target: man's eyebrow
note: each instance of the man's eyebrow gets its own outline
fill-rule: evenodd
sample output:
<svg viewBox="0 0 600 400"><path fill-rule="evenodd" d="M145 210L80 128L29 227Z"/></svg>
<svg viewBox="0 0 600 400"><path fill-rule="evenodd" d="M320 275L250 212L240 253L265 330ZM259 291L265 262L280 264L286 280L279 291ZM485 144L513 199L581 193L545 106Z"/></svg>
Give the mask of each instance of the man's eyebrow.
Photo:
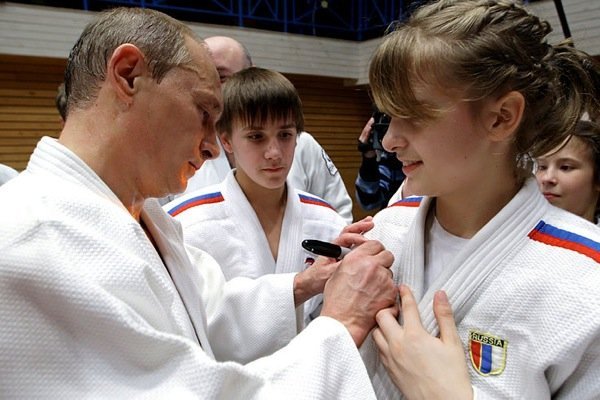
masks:
<svg viewBox="0 0 600 400"><path fill-rule="evenodd" d="M213 110L216 112L221 112L221 104L219 101L218 97L211 93L211 91L206 89L199 89L193 91L193 96L196 102L197 102L209 111L209 110Z"/></svg>

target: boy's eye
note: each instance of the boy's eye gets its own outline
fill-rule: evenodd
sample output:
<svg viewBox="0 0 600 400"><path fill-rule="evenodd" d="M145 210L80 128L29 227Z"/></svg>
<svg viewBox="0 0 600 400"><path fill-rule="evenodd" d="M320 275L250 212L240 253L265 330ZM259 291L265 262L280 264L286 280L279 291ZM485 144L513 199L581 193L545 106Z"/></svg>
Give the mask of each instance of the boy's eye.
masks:
<svg viewBox="0 0 600 400"><path fill-rule="evenodd" d="M247 138L254 141L262 139L263 136L262 133L258 132L252 132L254 133L249 133L247 136Z"/></svg>

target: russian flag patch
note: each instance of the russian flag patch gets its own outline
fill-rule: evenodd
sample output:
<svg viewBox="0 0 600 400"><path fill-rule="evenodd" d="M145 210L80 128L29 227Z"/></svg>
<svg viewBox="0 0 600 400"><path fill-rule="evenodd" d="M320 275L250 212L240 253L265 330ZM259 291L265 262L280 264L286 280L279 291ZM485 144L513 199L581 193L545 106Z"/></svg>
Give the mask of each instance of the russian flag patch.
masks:
<svg viewBox="0 0 600 400"><path fill-rule="evenodd" d="M390 205L390 207L400 206L407 207L418 207L422 201L423 197L413 196L414 197L409 197L398 201Z"/></svg>
<svg viewBox="0 0 600 400"><path fill-rule="evenodd" d="M471 362L473 367L479 374L484 376L501 374L505 369L508 341L488 334L472 330L469 333L469 350Z"/></svg>
<svg viewBox="0 0 600 400"><path fill-rule="evenodd" d="M335 211L335 209L328 203L321 199L304 195L303 194L299 194L300 201L303 203L317 205L329 208Z"/></svg>
<svg viewBox="0 0 600 400"><path fill-rule="evenodd" d="M200 205L220 202L224 200L223 195L219 192L215 192L191 198L181 203L167 212L174 217L184 211L190 208Z"/></svg>
<svg viewBox="0 0 600 400"><path fill-rule="evenodd" d="M594 241L580 235L564 230L558 228L548 224L541 220L532 231L527 235L530 239L553 246L565 248L579 253L591 258L597 262L600 262L600 243Z"/></svg>

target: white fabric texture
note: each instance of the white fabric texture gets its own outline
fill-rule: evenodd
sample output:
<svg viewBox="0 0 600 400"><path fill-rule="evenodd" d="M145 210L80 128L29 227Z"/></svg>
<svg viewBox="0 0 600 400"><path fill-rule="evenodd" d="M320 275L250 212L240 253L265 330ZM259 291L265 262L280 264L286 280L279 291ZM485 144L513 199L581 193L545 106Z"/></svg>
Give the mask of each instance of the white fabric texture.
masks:
<svg viewBox="0 0 600 400"><path fill-rule="evenodd" d="M19 174L16 170L6 165L2 164L0 164L0 186L7 182L11 179L15 177Z"/></svg>
<svg viewBox="0 0 600 400"><path fill-rule="evenodd" d="M464 246L468 243L469 239L462 238L451 234L442 227L434 215L432 218L432 225L429 231L425 233L426 237L425 247L426 251L425 256L425 275L424 290L426 290L437 277L442 274L445 269L447 269L448 260L452 259Z"/></svg>
<svg viewBox="0 0 600 400"><path fill-rule="evenodd" d="M0 189L0 374L1 398L133 398L274 398L329 399L340 393L343 398L374 398L367 375L350 335L340 323L325 317L318 318L286 347L273 354L244 366L233 362L216 363L211 354L217 342L228 343L231 333L226 331L216 332L207 327L203 298L212 314L231 294L213 260L204 253L192 252L198 265L192 266L183 246L180 226L161 209L156 200L146 201L141 217L155 238L160 254L156 251L143 230L99 177L74 154L51 138L42 138L25 171ZM250 314L240 323L247 323L260 305L251 302L239 314ZM279 335L278 321L272 321L272 335ZM259 324L274 318L272 313L268 319L258 315ZM243 281L238 279L238 291L242 291ZM202 292L211 287L210 296Z"/></svg>
<svg viewBox="0 0 600 400"><path fill-rule="evenodd" d="M339 172L321 145L307 132L302 132L298 137L292 166L288 175L288 180L295 188L315 195L323 199L334 207L343 218L349 223L353 222L352 209L352 201ZM231 168L230 167L221 144L219 142L220 152L218 157L213 160L206 161L189 181L184 196L199 189L222 182Z"/></svg>
<svg viewBox="0 0 600 400"><path fill-rule="evenodd" d="M600 260L600 230L595 225L549 204L539 192L535 178L530 178L516 196L466 244L454 258L448 261L445 271L424 292L424 225L431 199L424 198L418 207L401 206L415 203L415 198L409 198L378 213L374 219L375 227L367 236L381 240L396 257L393 268L395 279L408 285L416 296L424 327L433 335L439 334L432 305L434 291L441 289L446 291L453 308L472 383L478 398L515 399L600 399L600 264L595 260ZM471 331L493 336L507 342L505 368L497 375L483 375L475 369L469 352ZM378 359L372 338L368 338L361 350L379 399L395 399L401 397ZM567 237L549 244L545 240L562 236ZM586 244L573 251L573 242Z"/></svg>
<svg viewBox="0 0 600 400"><path fill-rule="evenodd" d="M187 194L164 206L165 211L173 214L182 225L186 245L208 252L221 267L226 280L238 277L257 278L267 274L293 273L302 271L310 265L315 256L302 248L300 243L305 239L315 239L329 241L337 238L346 224L343 218L324 201L310 194L291 188L288 183L287 200L282 224L277 261L273 259L267 238L255 212L236 180L232 170L221 184L212 186ZM323 298L319 295L308 301L304 307L305 322L309 322L319 310ZM213 202L216 197L220 201Z"/></svg>

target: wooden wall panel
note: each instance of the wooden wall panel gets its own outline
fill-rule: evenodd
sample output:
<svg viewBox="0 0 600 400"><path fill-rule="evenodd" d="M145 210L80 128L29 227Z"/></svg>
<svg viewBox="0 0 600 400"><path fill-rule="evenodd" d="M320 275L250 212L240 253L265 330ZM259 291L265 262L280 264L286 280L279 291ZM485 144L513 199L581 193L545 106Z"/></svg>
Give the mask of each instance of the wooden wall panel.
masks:
<svg viewBox="0 0 600 400"><path fill-rule="evenodd" d="M55 107L55 98L57 87L62 80L66 61L62 59L35 57L0 55L0 163L8 165L20 171L24 169L37 142L42 136L57 136L60 130L60 118Z"/></svg>
<svg viewBox="0 0 600 400"><path fill-rule="evenodd" d="M57 87L62 80L66 61L61 59L21 56L0 55L0 162L19 170L24 169L37 141L43 136L57 137L61 127L54 101ZM346 86L343 79L287 74L291 81L296 85L303 102L306 121L306 128L324 147L340 171L349 193L354 200L354 182L360 163L360 156L356 149L356 142L361 130L370 115L371 105L366 89ZM354 206L354 216L359 218L367 214Z"/></svg>
<svg viewBox="0 0 600 400"><path fill-rule="evenodd" d="M285 74L296 86L302 100L305 117L305 129L315 137L327 152L340 172L354 204L353 212L355 220L371 214L361 210L354 199L355 186L354 184L361 160L356 144L361 131L371 114L371 103L366 87L345 86L344 79Z"/></svg>

